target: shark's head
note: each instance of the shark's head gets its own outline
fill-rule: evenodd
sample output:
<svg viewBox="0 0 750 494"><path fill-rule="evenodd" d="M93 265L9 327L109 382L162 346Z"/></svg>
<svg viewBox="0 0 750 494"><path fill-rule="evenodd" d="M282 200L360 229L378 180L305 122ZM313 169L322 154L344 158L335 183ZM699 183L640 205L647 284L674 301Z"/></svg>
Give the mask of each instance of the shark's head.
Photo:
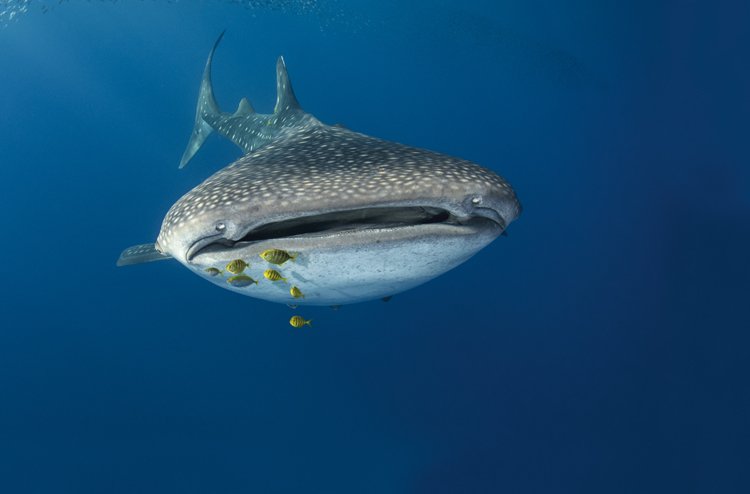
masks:
<svg viewBox="0 0 750 494"><path fill-rule="evenodd" d="M220 171L178 200L166 214L156 247L204 276L207 268L223 269L233 259L243 259L251 264L249 271L257 279L268 266L257 254L270 247L299 254L298 259L283 266L287 279L305 289L307 303L334 304L382 297L422 283L460 264L497 237L520 213L521 207L511 186L496 173L464 160L381 140L339 128L316 124L247 155ZM282 302L290 295L273 284L242 288L247 294ZM206 276L224 287L232 289L222 277Z"/></svg>

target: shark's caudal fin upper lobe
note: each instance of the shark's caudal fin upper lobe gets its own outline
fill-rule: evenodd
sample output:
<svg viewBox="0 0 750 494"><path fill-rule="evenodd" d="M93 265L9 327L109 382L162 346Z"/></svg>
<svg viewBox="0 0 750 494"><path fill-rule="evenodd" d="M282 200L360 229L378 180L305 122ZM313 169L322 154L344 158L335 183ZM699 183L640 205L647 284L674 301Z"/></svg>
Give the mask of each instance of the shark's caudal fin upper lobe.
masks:
<svg viewBox="0 0 750 494"><path fill-rule="evenodd" d="M201 82L195 118L195 122L191 137L181 159L179 168L183 168L192 158L213 131L212 126L206 121L219 117L221 113L213 93L211 78L211 66L214 53L217 47L224 35L223 31L214 44L210 53L204 70L203 77Z"/></svg>

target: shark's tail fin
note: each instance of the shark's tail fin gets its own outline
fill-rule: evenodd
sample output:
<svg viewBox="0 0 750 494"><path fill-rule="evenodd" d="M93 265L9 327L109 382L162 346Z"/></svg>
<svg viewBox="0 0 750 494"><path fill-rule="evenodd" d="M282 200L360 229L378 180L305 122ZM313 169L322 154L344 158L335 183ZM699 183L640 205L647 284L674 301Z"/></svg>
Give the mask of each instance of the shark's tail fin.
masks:
<svg viewBox="0 0 750 494"><path fill-rule="evenodd" d="M179 167L181 169L188 163L203 144L208 136L212 133L214 129L208 122L222 115L214 96L211 79L211 66L214 53L224 34L223 31L214 44L206 63L200 87L194 126L190 139L181 159Z"/></svg>
<svg viewBox="0 0 750 494"><path fill-rule="evenodd" d="M243 97L235 113L227 113L220 110L214 97L211 79L211 66L215 51L224 34L223 32L215 43L209 55L204 71L200 89L193 131L180 163L180 168L184 167L198 151L210 134L216 131L233 142L246 153L252 152L290 132L303 126L320 124L317 119L303 111L298 102L293 90L283 57L279 57L276 64L277 90L276 105L272 114L262 114L256 113L249 101Z"/></svg>

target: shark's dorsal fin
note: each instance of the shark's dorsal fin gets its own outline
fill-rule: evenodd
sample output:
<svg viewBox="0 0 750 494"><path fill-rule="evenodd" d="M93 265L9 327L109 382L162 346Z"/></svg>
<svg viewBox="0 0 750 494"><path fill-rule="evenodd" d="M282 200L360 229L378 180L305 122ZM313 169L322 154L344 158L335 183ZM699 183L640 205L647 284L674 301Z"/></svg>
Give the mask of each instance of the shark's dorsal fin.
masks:
<svg viewBox="0 0 750 494"><path fill-rule="evenodd" d="M277 83L277 95L276 104L274 109L274 113L277 114L293 110L300 110L301 108L294 93L283 56L278 58L276 67Z"/></svg>
<svg viewBox="0 0 750 494"><path fill-rule="evenodd" d="M155 249L155 244L151 243L152 244L141 244L129 247L122 252L116 264L118 267L155 261L172 259L172 257Z"/></svg>
<svg viewBox="0 0 750 494"><path fill-rule="evenodd" d="M251 104L247 99L243 97L240 101L238 107L233 116L241 116L250 114L255 113L255 111Z"/></svg>

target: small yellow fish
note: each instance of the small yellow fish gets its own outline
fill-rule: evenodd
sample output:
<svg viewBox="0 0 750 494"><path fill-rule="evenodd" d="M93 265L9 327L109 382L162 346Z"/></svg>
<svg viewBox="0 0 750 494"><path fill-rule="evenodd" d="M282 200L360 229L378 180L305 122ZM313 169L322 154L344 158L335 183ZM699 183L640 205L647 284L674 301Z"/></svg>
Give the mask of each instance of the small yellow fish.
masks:
<svg viewBox="0 0 750 494"><path fill-rule="evenodd" d="M302 293L300 289L293 285L290 289L290 293L292 297L297 298L304 298L304 294Z"/></svg>
<svg viewBox="0 0 750 494"><path fill-rule="evenodd" d="M210 276L216 276L220 274L221 272L220 270L214 267L210 267L203 270Z"/></svg>
<svg viewBox="0 0 750 494"><path fill-rule="evenodd" d="M226 270L233 274L238 275L242 273L249 265L248 263L241 259L236 259L229 262L226 266Z"/></svg>
<svg viewBox="0 0 750 494"><path fill-rule="evenodd" d="M282 275L277 271L273 269L266 269L263 274L265 278L273 282L281 280L282 281L287 282L286 278L282 277Z"/></svg>
<svg viewBox="0 0 750 494"><path fill-rule="evenodd" d="M296 328L300 328L306 325L311 327L311 320L306 320L300 316L294 315L296 316L291 317L290 322L289 320L290 325Z"/></svg>
<svg viewBox="0 0 750 494"><path fill-rule="evenodd" d="M237 275L231 277L227 279L227 283L235 287L241 288L246 287L252 284L258 284L258 282L252 278L246 275Z"/></svg>
<svg viewBox="0 0 750 494"><path fill-rule="evenodd" d="M267 249L259 254L260 257L266 261L273 264L282 265L289 260L296 260L297 255L280 249Z"/></svg>

